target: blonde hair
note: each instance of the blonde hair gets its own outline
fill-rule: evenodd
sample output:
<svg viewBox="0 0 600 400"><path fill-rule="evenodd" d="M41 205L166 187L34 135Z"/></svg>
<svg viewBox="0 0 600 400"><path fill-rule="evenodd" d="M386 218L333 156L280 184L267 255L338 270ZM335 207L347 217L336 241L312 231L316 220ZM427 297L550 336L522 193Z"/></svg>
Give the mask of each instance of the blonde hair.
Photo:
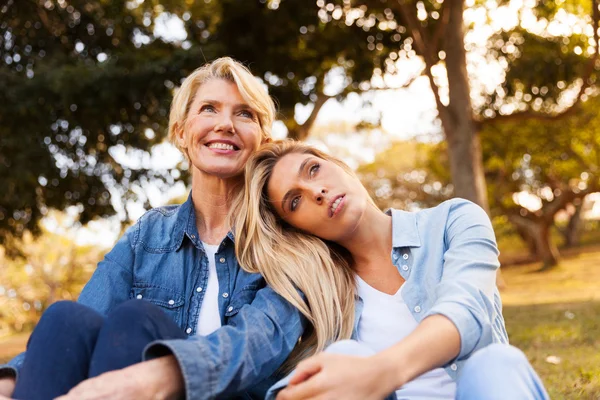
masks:
<svg viewBox="0 0 600 400"><path fill-rule="evenodd" d="M269 200L266 192L269 179L278 160L290 153L309 154L336 163L352 176L352 170L341 161L305 144L288 140L273 142L265 145L249 159L246 165L245 180L245 189L233 208L232 222L235 229L236 255L241 267L247 271L262 274L266 281L273 289L301 312L311 324L282 368L284 372L291 370L300 360L322 350L333 341L350 338L353 332L356 285L349 252L340 246L296 229L279 218Z"/></svg>
<svg viewBox="0 0 600 400"><path fill-rule="evenodd" d="M183 82L180 88L176 90L171 106L169 119L168 140L174 145L188 158L187 152L180 147L177 138L177 129L183 129L191 106L198 90L202 84L214 79L220 79L235 83L242 97L257 114L264 142L271 137L271 130L276 111L274 102L263 85L254 77L249 69L239 62L229 57L221 57L193 71Z"/></svg>

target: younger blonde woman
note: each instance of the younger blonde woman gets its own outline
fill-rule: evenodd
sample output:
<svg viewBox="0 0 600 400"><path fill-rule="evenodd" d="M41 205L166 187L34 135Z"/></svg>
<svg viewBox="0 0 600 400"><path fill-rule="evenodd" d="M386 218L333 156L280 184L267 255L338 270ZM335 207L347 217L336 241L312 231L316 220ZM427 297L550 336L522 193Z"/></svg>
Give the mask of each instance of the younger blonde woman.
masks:
<svg viewBox="0 0 600 400"><path fill-rule="evenodd" d="M236 229L238 259L244 268L254 267L276 291L301 310L313 327L301 342L296 359L311 356L298 364L293 374L273 387L268 397L280 399L382 399L386 397L404 399L546 399L547 395L541 382L522 353L508 344L495 277L499 266L496 242L489 218L481 208L466 200L454 199L420 212L393 210L383 213L375 205L358 179L344 163L309 146L291 141L266 144L247 164L244 200L240 204Z"/></svg>

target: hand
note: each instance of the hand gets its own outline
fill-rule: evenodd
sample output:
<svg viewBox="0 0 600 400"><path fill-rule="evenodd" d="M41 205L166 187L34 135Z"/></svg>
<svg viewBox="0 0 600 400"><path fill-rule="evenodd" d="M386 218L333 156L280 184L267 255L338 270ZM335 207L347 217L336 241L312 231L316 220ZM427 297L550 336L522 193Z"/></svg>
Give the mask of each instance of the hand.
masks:
<svg viewBox="0 0 600 400"><path fill-rule="evenodd" d="M11 377L3 377L5 378L0 378L0 400L4 400L8 398L13 394L15 387L16 383L15 378Z"/></svg>
<svg viewBox="0 0 600 400"><path fill-rule="evenodd" d="M121 400L138 398L143 399L175 399L182 396L184 389L183 377L177 362L173 356L164 357L144 362L119 370L107 372L96 377L85 380L74 388L67 394L55 400L91 400L110 399Z"/></svg>
<svg viewBox="0 0 600 400"><path fill-rule="evenodd" d="M390 394L386 384L394 378L390 376L390 372L374 361L372 357L360 357L326 353L321 354L311 357L299 363L288 387L279 392L277 400L323 399L372 400L381 400Z"/></svg>

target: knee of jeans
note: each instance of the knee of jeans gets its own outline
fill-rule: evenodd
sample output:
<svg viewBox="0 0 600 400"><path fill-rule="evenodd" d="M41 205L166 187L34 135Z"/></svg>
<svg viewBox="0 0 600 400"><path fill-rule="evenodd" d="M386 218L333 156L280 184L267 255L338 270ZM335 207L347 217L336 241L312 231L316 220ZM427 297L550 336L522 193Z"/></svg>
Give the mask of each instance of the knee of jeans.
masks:
<svg viewBox="0 0 600 400"><path fill-rule="evenodd" d="M135 326L153 315L162 311L147 301L143 300L133 299L124 302L119 305L113 310L112 310L108 316L108 320L110 323L125 327L128 326Z"/></svg>
<svg viewBox="0 0 600 400"><path fill-rule="evenodd" d="M349 340L342 340L335 342L327 347L324 352L330 353L349 355L366 356L370 356L376 353L373 350L366 346L354 340L347 339Z"/></svg>
<svg viewBox="0 0 600 400"><path fill-rule="evenodd" d="M71 330L78 327L100 327L102 324L102 317L94 310L81 304L71 301L59 301L49 306L40 319L38 326L52 327L56 329L62 328Z"/></svg>
<svg viewBox="0 0 600 400"><path fill-rule="evenodd" d="M466 363L473 365L476 369L488 366L492 366L495 368L501 368L503 367L512 368L519 364L528 363L527 358L523 352L516 347L505 344L492 344L474 353Z"/></svg>

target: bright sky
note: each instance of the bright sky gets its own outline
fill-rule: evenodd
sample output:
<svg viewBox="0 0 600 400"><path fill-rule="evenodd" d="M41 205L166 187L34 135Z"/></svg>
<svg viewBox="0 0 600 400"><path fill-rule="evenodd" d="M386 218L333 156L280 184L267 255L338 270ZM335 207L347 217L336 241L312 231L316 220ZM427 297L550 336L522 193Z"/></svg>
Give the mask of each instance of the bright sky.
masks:
<svg viewBox="0 0 600 400"><path fill-rule="evenodd" d="M342 121L352 124L382 113L382 131L370 135L350 134L344 131L334 132L324 137L310 139L311 143L337 154L355 168L360 163L373 161L375 153L382 150L396 139L408 139L416 137L422 140L440 140L440 129L435 120L437 114L433 97L427 78L423 76L416 79L408 88L376 91L364 95L372 100L373 107L365 110L361 97L352 93L341 103L331 98L323 107L317 118L316 126L334 125ZM471 81L474 106L479 104L481 91L493 91L504 80L502 64L487 58L486 43L490 35L500 29L510 29L518 24L519 13L523 26L538 34L557 35L569 34L571 30L586 33L591 36L590 25L563 11L559 11L554 22L538 21L529 8L535 4L535 0L514 0L499 8L495 0L489 0L481 7L472 7L475 0L467 0L468 9L465 13L465 22L473 27L464 39L471 49L468 53L468 69ZM170 144L162 144L155 147L150 155L141 155L122 146L112 149L111 153L116 160L132 167L143 165L155 168L171 168L181 160L181 155ZM79 229L75 239L80 243L95 243L107 247L113 245L119 231L118 218L125 217L122 211L116 218L92 223L85 229ZM374 86L398 87L411 78L423 65L419 59L401 59L397 61L398 76L388 76L371 81ZM186 36L183 23L179 18L163 13L156 20L155 35L171 41L185 42ZM171 198L185 194L185 186L181 184L167 190L163 190L154 185L146 185L143 189L153 207L164 204ZM440 93L443 102L447 103L447 81L444 68L440 66L433 71L441 88ZM340 78L333 73L329 77L325 92L332 95L340 91ZM145 212L143 205L131 202L126 205L130 217L136 219ZM309 115L312 105L307 106L297 105L296 110L296 120L303 121ZM281 122L275 124L274 135L281 138L286 134ZM521 201L535 208L535 199L522 195L516 201ZM115 206L122 208L119 194L114 192Z"/></svg>

